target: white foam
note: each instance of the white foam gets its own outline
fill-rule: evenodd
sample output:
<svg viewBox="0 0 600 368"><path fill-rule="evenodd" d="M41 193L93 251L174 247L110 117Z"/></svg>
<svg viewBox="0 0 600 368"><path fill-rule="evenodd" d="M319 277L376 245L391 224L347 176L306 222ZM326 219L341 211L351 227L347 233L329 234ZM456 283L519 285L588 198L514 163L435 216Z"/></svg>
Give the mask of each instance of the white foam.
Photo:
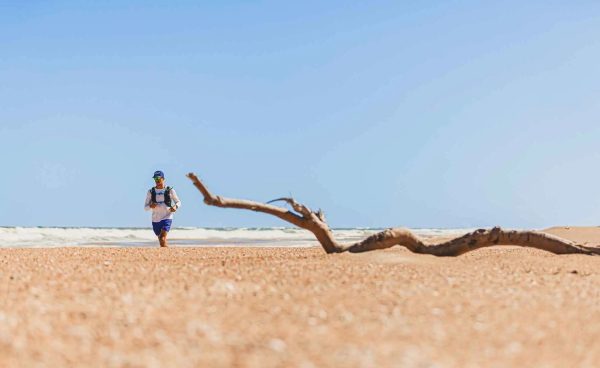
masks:
<svg viewBox="0 0 600 368"><path fill-rule="evenodd" d="M70 228L22 227L0 227L0 247L62 247L85 246L151 246L156 245L156 237L150 228ZM307 230L291 228L173 228L170 234L170 244L178 246L296 246L302 247L318 245L313 235ZM340 242L350 242L359 240L382 230L380 229L337 229L333 231ZM458 236L466 233L472 229L414 229L415 234L426 238L436 236Z"/></svg>

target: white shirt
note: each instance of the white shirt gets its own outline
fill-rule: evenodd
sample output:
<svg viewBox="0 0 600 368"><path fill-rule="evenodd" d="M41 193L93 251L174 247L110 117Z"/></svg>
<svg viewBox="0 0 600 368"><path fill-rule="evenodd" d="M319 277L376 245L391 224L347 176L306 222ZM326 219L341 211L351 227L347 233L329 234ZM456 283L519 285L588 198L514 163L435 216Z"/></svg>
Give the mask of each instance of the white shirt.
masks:
<svg viewBox="0 0 600 368"><path fill-rule="evenodd" d="M144 207L145 211L152 211L152 222L159 222L166 219L173 219L173 214L164 202L164 195L166 187L162 189L155 188L156 192L156 199L157 205L154 209L150 207L151 201L151 190L148 191L147 194ZM170 192L171 199L171 203L173 208L177 209L181 206L181 202L178 197L173 187Z"/></svg>

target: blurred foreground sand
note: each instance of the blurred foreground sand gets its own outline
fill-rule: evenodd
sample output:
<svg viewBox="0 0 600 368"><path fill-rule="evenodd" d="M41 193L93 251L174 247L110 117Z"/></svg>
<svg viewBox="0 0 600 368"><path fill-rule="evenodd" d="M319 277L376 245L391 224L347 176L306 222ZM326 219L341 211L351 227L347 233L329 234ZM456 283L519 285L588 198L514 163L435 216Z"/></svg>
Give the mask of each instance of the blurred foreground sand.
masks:
<svg viewBox="0 0 600 368"><path fill-rule="evenodd" d="M360 254L325 255L321 249L241 248L101 249L97 248L0 249L0 366L263 367L439 367L563 366L595 367L600 363L600 257L575 255L557 256L541 251L510 247L501 247L479 250L453 259L412 254L400 247L389 250ZM599 228L556 228L548 231L581 242L600 244Z"/></svg>

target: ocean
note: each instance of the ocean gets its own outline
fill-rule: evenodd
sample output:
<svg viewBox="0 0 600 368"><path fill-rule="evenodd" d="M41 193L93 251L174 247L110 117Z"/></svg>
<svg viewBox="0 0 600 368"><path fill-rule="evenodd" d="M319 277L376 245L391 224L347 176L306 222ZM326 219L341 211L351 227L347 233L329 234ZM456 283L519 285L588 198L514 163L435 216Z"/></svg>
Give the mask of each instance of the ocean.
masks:
<svg viewBox="0 0 600 368"><path fill-rule="evenodd" d="M157 240L150 228L100 228L78 227L74 228L62 227L0 227L0 248L15 247L32 248L39 247L146 247L157 246ZM307 247L320 245L311 233L303 229L278 227L266 228L202 228L181 227L172 229L169 235L169 242L171 246L216 247L220 246L259 247ZM333 229L335 235L340 242L345 243L356 241L382 230L371 228L350 228L346 229ZM418 235L424 238L440 236L460 236L474 229L411 229Z"/></svg>

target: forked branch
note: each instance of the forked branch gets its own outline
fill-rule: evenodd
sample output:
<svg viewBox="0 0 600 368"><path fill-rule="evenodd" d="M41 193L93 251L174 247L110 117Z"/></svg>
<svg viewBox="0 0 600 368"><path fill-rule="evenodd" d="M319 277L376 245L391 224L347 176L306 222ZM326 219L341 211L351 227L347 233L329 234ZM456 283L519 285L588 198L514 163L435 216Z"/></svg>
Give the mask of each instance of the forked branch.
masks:
<svg viewBox="0 0 600 368"><path fill-rule="evenodd" d="M227 198L213 195L195 174L189 173L188 177L202 194L207 205L229 208L245 209L272 215L294 225L312 232L327 253L354 252L361 252L389 248L396 245L404 246L414 253L429 254L437 256L457 256L473 250L485 247L504 245L514 245L535 248L558 254L577 254L600 255L600 248L583 246L555 236L535 231L526 231L504 230L498 227L491 229L480 229L461 237L437 244L431 245L426 244L408 229L400 228L391 228L370 236L359 242L348 244L341 244L336 241L322 211L313 212L309 207L297 202L292 198L280 198L264 203L238 199ZM278 201L283 201L290 205L294 212L282 207L270 204Z"/></svg>

